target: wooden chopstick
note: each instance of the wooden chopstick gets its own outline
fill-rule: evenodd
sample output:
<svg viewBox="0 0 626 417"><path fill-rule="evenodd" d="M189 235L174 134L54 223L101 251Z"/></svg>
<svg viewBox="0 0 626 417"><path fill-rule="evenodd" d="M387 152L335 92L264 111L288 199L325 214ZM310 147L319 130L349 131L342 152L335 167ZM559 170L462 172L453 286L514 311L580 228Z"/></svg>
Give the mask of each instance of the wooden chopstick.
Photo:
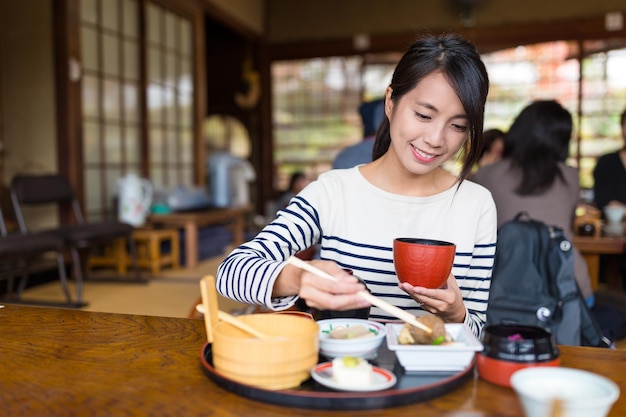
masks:
<svg viewBox="0 0 626 417"><path fill-rule="evenodd" d="M563 417L564 413L563 400L557 397L552 400L551 405L550 417Z"/></svg>
<svg viewBox="0 0 626 417"><path fill-rule="evenodd" d="M208 343L212 343L214 338L213 327L213 320L215 319L211 315L210 303L216 300L211 300L211 291L216 291L213 289L215 284L213 276L206 276L200 280L201 294L202 300L202 304L204 311L204 320L206 331L207 339Z"/></svg>
<svg viewBox="0 0 626 417"><path fill-rule="evenodd" d="M420 329L429 334L432 334L432 329L417 320L415 316L379 298L366 291L359 291L357 294L372 304L380 308L390 314ZM287 261L287 263L312 273L319 277L333 281L338 281L335 277L324 271L292 255Z"/></svg>
<svg viewBox="0 0 626 417"><path fill-rule="evenodd" d="M270 339L274 337L264 333L258 330L251 326L234 316L228 313L218 309L218 318L222 321L224 321L260 339Z"/></svg>
<svg viewBox="0 0 626 417"><path fill-rule="evenodd" d="M213 302L217 306L217 295L215 289L214 277L208 276L200 280L202 300L202 304L196 305L196 310L204 315L204 318L208 342L212 344L214 337L214 331L213 326L216 325L218 320L225 321L258 338L263 339L268 339L274 337L261 332L234 316L217 308L212 311L210 307ZM212 316L216 311L217 317Z"/></svg>

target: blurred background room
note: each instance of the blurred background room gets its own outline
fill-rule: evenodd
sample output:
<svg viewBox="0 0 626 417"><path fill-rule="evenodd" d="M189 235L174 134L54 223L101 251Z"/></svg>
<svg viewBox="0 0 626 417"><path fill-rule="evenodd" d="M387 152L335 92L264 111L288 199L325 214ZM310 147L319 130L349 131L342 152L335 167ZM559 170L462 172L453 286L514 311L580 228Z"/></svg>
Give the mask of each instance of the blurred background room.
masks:
<svg viewBox="0 0 626 417"><path fill-rule="evenodd" d="M221 259L232 247L258 231L260 219L272 218L279 194L288 189L291 174L299 172L311 180L330 168L339 151L362 140L364 134L359 105L383 97L397 59L420 32L460 32L477 46L487 67L491 83L485 117L485 129L507 130L518 113L534 99L555 99L571 113L575 124L567 163L579 169L581 216L602 235L602 207L593 207L594 168L600 156L624 148L620 115L626 107L626 3L622 0L606 0L602 2L478 0L319 0L314 2L301 0L0 0L0 203L10 235L19 229L10 198L12 179L19 174L60 174L70 181L87 222L119 219L122 193L130 174L149 182L150 201L142 204L134 238L142 281L134 294L122 297L118 291L132 291L130 255L126 246L109 242L86 256L85 309L187 316L199 295L198 279L215 271ZM608 289L604 298L621 306L624 286L620 265L625 248L622 233L607 252L597 251L597 245L582 251L595 274L596 290ZM31 264L23 300L63 299L54 258L46 255ZM56 227L72 222L68 207L58 210L28 209L29 229ZM7 261L2 265L7 277L15 268ZM68 274L72 278L71 259L67 255ZM0 286L3 295L16 288Z"/></svg>

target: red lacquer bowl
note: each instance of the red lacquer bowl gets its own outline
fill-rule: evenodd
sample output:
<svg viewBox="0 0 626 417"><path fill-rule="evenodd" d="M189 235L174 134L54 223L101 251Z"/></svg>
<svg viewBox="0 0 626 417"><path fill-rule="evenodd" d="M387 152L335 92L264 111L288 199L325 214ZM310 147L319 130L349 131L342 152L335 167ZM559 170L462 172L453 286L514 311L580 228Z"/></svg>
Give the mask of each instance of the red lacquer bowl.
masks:
<svg viewBox="0 0 626 417"><path fill-rule="evenodd" d="M495 359L479 354L477 357L477 366L479 374L482 378L494 384L495 384L507 387L511 387L510 383L510 379L514 372L523 369L536 366L560 366L560 358L545 362L529 363L518 363Z"/></svg>
<svg viewBox="0 0 626 417"><path fill-rule="evenodd" d="M394 265L398 279L402 282L407 282L414 286L418 286L435 289L444 285L452 269L453 264L456 251L456 245L450 242L429 239L411 238L395 238L393 246L393 253Z"/></svg>

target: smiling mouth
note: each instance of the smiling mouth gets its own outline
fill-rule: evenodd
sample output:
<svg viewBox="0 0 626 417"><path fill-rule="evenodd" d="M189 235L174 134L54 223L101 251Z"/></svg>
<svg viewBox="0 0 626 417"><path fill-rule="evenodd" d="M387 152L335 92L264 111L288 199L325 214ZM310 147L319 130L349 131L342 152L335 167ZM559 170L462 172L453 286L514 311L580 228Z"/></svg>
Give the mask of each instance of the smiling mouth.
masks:
<svg viewBox="0 0 626 417"><path fill-rule="evenodd" d="M430 162L436 159L439 155L437 154L433 154L427 153L419 149L412 145L411 145L413 152L413 153L419 161L424 162Z"/></svg>

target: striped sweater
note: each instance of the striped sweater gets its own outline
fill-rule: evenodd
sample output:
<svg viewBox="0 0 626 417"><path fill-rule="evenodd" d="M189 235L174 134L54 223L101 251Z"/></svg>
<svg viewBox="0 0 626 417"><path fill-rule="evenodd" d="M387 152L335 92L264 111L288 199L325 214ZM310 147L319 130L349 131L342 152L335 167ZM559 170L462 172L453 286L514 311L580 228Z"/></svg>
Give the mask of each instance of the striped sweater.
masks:
<svg viewBox="0 0 626 417"><path fill-rule="evenodd" d="M456 254L452 271L461 290L467 311L465 321L476 336L480 336L485 319L496 241L496 209L490 193L483 187L468 181L436 195L425 197L415 197L393 194L380 189L369 183L356 168L332 170L323 174L293 198L288 206L252 240L233 250L217 269L217 289L220 294L244 303L264 305L273 310L284 310L296 302L298 296L271 298L273 285L287 258L296 253L318 243L320 259L335 261L340 267L350 269L366 282L368 289L375 295L415 315L422 314L423 310L411 297L399 288L393 264L393 239L397 237L416 237L450 241L456 244ZM370 317L374 320L396 320L376 307L372 307Z"/></svg>

